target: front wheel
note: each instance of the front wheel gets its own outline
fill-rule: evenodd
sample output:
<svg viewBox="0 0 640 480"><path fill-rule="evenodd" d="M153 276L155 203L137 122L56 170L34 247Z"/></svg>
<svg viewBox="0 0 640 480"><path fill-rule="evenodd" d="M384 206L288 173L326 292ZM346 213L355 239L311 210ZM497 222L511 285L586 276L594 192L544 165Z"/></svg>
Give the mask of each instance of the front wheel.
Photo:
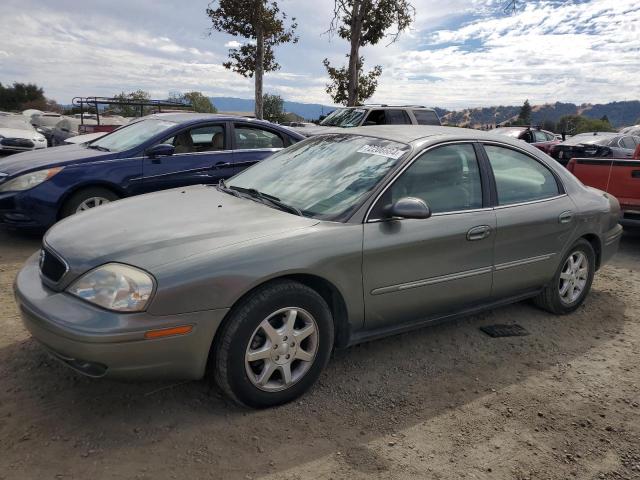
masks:
<svg viewBox="0 0 640 480"><path fill-rule="evenodd" d="M588 241L581 239L573 245L563 259L561 266L551 282L535 300L536 305L552 313L559 314L567 314L576 310L583 302L591 288L595 272L595 253L592 246Z"/></svg>
<svg viewBox="0 0 640 480"><path fill-rule="evenodd" d="M233 309L218 337L214 347L213 366L216 381L228 396L240 404L256 408L270 407L288 402L300 396L316 381L329 358L333 345L333 322L330 310L323 298L314 290L298 282L282 280L273 282L257 289Z"/></svg>
<svg viewBox="0 0 640 480"><path fill-rule="evenodd" d="M64 218L80 212L95 208L119 199L119 196L110 190L102 187L91 187L79 191L72 195L64 204L61 211L61 217Z"/></svg>

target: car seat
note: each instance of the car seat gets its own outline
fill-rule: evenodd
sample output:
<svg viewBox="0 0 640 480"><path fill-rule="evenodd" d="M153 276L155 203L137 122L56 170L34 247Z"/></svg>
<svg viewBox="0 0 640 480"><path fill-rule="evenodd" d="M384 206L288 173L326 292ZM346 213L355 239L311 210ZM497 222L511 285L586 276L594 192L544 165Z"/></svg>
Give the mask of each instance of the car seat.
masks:
<svg viewBox="0 0 640 480"><path fill-rule="evenodd" d="M174 141L175 151L174 153L178 154L183 153L188 153L193 151L193 140L189 131L185 131L187 132L182 132L176 136Z"/></svg>
<svg viewBox="0 0 640 480"><path fill-rule="evenodd" d="M213 135L212 140L212 150L224 150L224 136L222 132L218 132Z"/></svg>

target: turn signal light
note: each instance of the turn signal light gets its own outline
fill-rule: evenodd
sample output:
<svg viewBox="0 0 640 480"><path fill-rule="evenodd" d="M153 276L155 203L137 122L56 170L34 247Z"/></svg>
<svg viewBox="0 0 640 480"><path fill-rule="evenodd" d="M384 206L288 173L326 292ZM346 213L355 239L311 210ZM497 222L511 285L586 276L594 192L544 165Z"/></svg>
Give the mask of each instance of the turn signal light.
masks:
<svg viewBox="0 0 640 480"><path fill-rule="evenodd" d="M186 334L191 332L193 328L191 325L184 325L186 326L181 326L162 329L148 331L144 333L145 338L150 339L160 338L169 336L182 335Z"/></svg>

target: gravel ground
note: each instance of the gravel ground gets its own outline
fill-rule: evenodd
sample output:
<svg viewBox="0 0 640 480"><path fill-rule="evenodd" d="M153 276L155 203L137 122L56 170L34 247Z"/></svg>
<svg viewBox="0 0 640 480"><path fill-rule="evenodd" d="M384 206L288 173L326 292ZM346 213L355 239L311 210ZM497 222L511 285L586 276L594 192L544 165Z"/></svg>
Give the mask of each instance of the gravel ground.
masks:
<svg viewBox="0 0 640 480"><path fill-rule="evenodd" d="M571 316L555 317L522 303L465 319L337 352L317 386L298 402L267 411L247 411L229 404L209 382L130 384L82 378L49 358L22 327L11 293L12 280L24 259L38 248L39 239L0 232L0 473L0 479L196 479L309 479L640 479L640 237L624 236L619 256L599 272L586 304ZM530 336L492 339L478 330L481 325L516 322L530 331Z"/></svg>

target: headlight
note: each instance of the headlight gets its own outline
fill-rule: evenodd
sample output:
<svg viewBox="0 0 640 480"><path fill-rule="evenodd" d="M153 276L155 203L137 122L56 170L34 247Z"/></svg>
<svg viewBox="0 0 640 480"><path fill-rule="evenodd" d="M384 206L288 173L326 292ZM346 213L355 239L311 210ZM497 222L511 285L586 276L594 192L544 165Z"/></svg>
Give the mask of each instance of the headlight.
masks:
<svg viewBox="0 0 640 480"><path fill-rule="evenodd" d="M15 191L22 191L30 189L38 185L51 178L62 170L64 167L59 167L55 168L36 171L19 176L1 185L0 186L0 192Z"/></svg>
<svg viewBox="0 0 640 480"><path fill-rule="evenodd" d="M154 290L154 280L148 273L133 267L121 264L111 263L97 268L85 274L68 287L68 292L86 301L107 309L122 312L135 312L144 310Z"/></svg>

